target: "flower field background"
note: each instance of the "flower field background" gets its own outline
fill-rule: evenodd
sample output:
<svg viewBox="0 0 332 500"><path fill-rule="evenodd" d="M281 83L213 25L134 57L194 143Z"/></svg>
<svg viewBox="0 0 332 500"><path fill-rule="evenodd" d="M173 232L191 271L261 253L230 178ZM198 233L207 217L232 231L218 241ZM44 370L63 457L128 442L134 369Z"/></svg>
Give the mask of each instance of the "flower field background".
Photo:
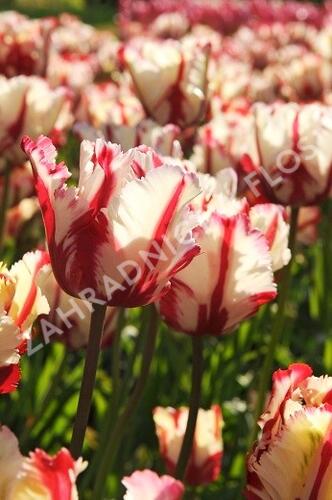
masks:
<svg viewBox="0 0 332 500"><path fill-rule="evenodd" d="M197 1L174 2L94 1L33 2L18 0L0 3L0 262L0 436L0 500L75 499L76 488L81 499L173 500L182 499L329 499L332 483L332 201L332 5L302 2L248 2L216 1L213 5ZM188 446L182 446L189 405L195 430L194 410L200 408L195 437L187 430ZM95 381L92 358L100 343L100 351ZM94 310L90 337L91 304L80 299L90 299ZM15 455L18 446L11 432L16 435L23 458ZM94 392L90 411L89 382ZM165 477L164 483L147 469ZM257 419L265 412L258 430Z"/></svg>

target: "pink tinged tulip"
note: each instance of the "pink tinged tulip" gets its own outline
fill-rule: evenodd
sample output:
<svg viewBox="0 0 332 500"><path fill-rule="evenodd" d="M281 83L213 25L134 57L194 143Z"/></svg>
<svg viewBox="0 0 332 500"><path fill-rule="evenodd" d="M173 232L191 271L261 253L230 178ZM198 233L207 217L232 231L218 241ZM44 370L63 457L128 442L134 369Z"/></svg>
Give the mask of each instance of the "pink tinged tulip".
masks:
<svg viewBox="0 0 332 500"><path fill-rule="evenodd" d="M200 255L194 259L190 265L178 272L172 280L171 291L159 301L160 312L165 321L174 329L193 335L220 335L235 328L239 322L255 314L261 305L274 299L276 295L276 289L273 280L271 256L267 241L262 232L252 228L248 217L246 203L239 211L239 202L235 200L227 201L224 197L224 203L219 205L220 209L208 210L200 214L200 225L194 231L194 236L201 249ZM204 274L204 280L200 279Z"/></svg>
<svg viewBox="0 0 332 500"><path fill-rule="evenodd" d="M159 476L153 471L147 469L140 471L135 471L131 476L123 478L122 482L126 489L127 490L124 496L124 500L180 500L183 498L184 490L183 484L179 481L170 476L165 475Z"/></svg>
<svg viewBox="0 0 332 500"><path fill-rule="evenodd" d="M269 105L258 104L255 109L256 151L251 152L251 156L245 156L242 161L247 173L247 179L252 190L258 197L261 192L271 201L285 205L301 206L318 203L328 196L331 189L332 177L332 113L331 108L319 104L299 105L293 103Z"/></svg>
<svg viewBox="0 0 332 500"><path fill-rule="evenodd" d="M88 346L91 311L91 305L86 301L75 299L64 292L56 281L49 260L49 256L46 251L43 264L36 277L36 281L42 292L46 297L50 307L50 314L45 318L45 331L55 333L51 340L56 340L64 342L69 348L75 350ZM110 345L117 327L118 313L118 309L109 307L106 312L102 341L102 347L106 347Z"/></svg>
<svg viewBox="0 0 332 500"><path fill-rule="evenodd" d="M142 102L148 115L162 125L172 123L184 127L197 124L204 115L206 103L206 84L208 60L210 45L187 48L174 41L160 42L142 39L141 44L130 45L126 48L125 55L126 62L131 75L138 95Z"/></svg>
<svg viewBox="0 0 332 500"><path fill-rule="evenodd" d="M0 154L13 164L18 165L25 160L25 156L22 152L20 145L21 141L23 135L28 134L34 138L38 137L41 133L52 134L55 130L59 133L59 128L68 126L68 121L62 121L61 125L57 123L59 119L63 120L62 113L65 107L67 110L69 96L67 90L60 87L52 91L45 81L36 77L31 77L19 76L14 78L8 79L0 76Z"/></svg>
<svg viewBox="0 0 332 500"><path fill-rule="evenodd" d="M48 313L49 309L48 303L35 282L36 272L43 258L40 252L26 253L22 260L14 264L8 271L4 266L0 266L0 394L11 392L15 389L19 381L20 375L18 364L20 359L20 355L24 353L26 348L26 344L29 339L32 325L36 318L41 314Z"/></svg>
<svg viewBox="0 0 332 500"><path fill-rule="evenodd" d="M74 128L81 140L86 139L94 141L100 138L120 144L123 150L127 151L132 148L137 147L143 144L153 149L159 154L164 156L177 157L181 158L183 154L179 141L180 131L179 127L169 124L162 127L152 120L147 119L142 121L136 126L107 124L97 129L85 123L77 123Z"/></svg>
<svg viewBox="0 0 332 500"><path fill-rule="evenodd" d="M283 500L287 498L294 498L314 500L326 500L330 499L332 471L332 377L313 377L311 368L304 364L293 364L286 370L279 370L274 373L272 391L265 410L259 422L262 432L261 437L255 446L248 460L248 469L246 497L251 500Z"/></svg>
<svg viewBox="0 0 332 500"><path fill-rule="evenodd" d="M154 302L168 291L170 278L187 265L200 251L192 236L192 229L197 223L189 216L186 204L200 192L196 175L185 172L182 168L163 163L151 150L143 151L137 148L122 154L119 146L99 140L94 143L83 141L81 145L80 168L80 178L78 187L68 187L66 181L71 175L63 163L55 164L56 150L48 138L40 137L36 142L24 137L23 146L33 165L37 192L42 210L53 271L61 288L74 297L105 301L108 305L132 307Z"/></svg>
<svg viewBox="0 0 332 500"><path fill-rule="evenodd" d="M1 468L0 481L0 497L4 500L36 500L37 498L41 500L78 500L78 495L75 483L78 475L85 469L86 465L81 458L75 461L67 449L63 448L54 456L51 456L41 449L37 449L26 458L20 453L17 438L7 427L3 426L0 429L0 464Z"/></svg>
<svg viewBox="0 0 332 500"><path fill-rule="evenodd" d="M187 469L185 480L192 485L197 485L206 484L215 481L220 474L223 452L222 429L223 422L221 408L217 405L213 405L211 409L207 410L199 409L194 439L192 452ZM188 408L183 407L178 409L158 407L154 409L153 416L159 441L160 451L163 458L166 464L167 470L170 474L174 474L185 432L188 415Z"/></svg>

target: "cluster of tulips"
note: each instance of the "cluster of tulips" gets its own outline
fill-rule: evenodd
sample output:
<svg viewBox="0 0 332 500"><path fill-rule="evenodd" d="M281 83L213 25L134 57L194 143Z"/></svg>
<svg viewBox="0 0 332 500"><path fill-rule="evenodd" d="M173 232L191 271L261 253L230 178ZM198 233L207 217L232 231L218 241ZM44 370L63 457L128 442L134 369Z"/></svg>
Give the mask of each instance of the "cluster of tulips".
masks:
<svg viewBox="0 0 332 500"><path fill-rule="evenodd" d="M223 490L215 485L213 497L205 492L220 480L222 460L227 460L227 447L223 448L222 430L227 421L219 403L203 410L201 385L208 368L209 347L239 335L239 325L248 324L248 318L270 315L268 340L252 396L251 427L238 495L249 500L330 500L332 488L332 376L314 377L310 365L300 362L273 371L284 329L297 247L311 247L317 242L319 222L332 224L330 211L326 213L332 188L332 7L329 2L320 7L295 2L235 1L127 1L120 2L119 39L109 31L99 31L69 15L32 20L16 12L0 12L0 264L0 396L9 407L17 403L21 387L29 383L20 364L26 362L60 341L69 352L82 352L85 359L70 446L58 442L55 456L39 448L23 456L18 443L26 441L26 429L14 429L18 438L6 425L6 414L0 414L0 498L4 500L73 500L77 498L101 500L109 493L128 500L178 500L185 498L223 498ZM161 406L165 396L152 408L141 407L160 336L180 335L192 345L187 370L192 376L184 407ZM127 430L139 419L153 418L161 459L159 466L147 459L145 469L132 471L125 463L125 474L109 484L114 464L120 463ZM94 423L91 410L101 349L109 354L109 408L103 408L103 420L93 454L86 441ZM125 336L131 337L133 355L124 358L122 348ZM130 335L134 316L138 329ZM330 250L328 235L323 243Z"/></svg>

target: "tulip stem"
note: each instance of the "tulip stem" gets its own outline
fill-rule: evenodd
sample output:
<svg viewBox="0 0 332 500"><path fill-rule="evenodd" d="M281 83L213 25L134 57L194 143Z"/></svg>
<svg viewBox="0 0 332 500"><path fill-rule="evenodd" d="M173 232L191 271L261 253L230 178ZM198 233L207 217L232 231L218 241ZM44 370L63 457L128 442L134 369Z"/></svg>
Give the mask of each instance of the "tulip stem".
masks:
<svg viewBox="0 0 332 500"><path fill-rule="evenodd" d="M0 211L0 256L2 253L5 233L6 219L6 214L8 206L9 201L10 187L10 174L11 170L8 165L4 172L3 177L4 181L3 190L3 194L1 202Z"/></svg>
<svg viewBox="0 0 332 500"><path fill-rule="evenodd" d="M104 321L107 305L94 305L94 309L91 316L89 339L85 364L78 405L73 431L70 450L74 458L79 458L82 451L84 439L89 417L97 370L98 361L103 330Z"/></svg>
<svg viewBox="0 0 332 500"><path fill-rule="evenodd" d="M276 348L280 339L285 323L285 313L289 290L290 290L292 265L294 261L296 241L296 235L299 209L296 207L291 208L291 215L289 239L289 247L291 251L291 259L287 266L283 268L281 275L278 298L278 309L275 320L273 324L268 350L264 361L259 386L257 400L254 415L254 420L252 430L249 436L249 449L251 448L257 436L258 429L257 422L263 410L267 389L271 380L272 371Z"/></svg>
<svg viewBox="0 0 332 500"><path fill-rule="evenodd" d="M183 481L192 450L195 431L201 396L201 385L203 374L203 340L201 336L192 336L192 343L193 354L192 361L192 383L188 418L183 441L176 468L175 475L176 478Z"/></svg>
<svg viewBox="0 0 332 500"><path fill-rule="evenodd" d="M114 459L122 442L122 438L127 429L130 419L137 409L144 391L149 375L155 349L158 331L158 315L155 307L151 304L150 309L151 313L150 318L150 322L145 342L145 346L142 355L142 361L141 372L137 380L132 393L129 398L125 407L114 426L107 443L104 454L97 472L93 495L94 500L102 500L104 492L107 476L113 464Z"/></svg>

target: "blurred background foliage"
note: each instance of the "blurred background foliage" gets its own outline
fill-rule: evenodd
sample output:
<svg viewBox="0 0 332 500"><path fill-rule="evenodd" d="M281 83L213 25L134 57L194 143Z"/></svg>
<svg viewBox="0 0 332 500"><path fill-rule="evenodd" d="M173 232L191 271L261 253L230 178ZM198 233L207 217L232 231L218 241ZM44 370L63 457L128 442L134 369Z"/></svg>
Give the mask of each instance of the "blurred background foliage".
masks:
<svg viewBox="0 0 332 500"><path fill-rule="evenodd" d="M65 11L79 16L82 20L91 24L103 27L112 24L117 10L117 0L0 0L0 10L16 10L24 14L34 17L42 17L48 15L55 15Z"/></svg>

